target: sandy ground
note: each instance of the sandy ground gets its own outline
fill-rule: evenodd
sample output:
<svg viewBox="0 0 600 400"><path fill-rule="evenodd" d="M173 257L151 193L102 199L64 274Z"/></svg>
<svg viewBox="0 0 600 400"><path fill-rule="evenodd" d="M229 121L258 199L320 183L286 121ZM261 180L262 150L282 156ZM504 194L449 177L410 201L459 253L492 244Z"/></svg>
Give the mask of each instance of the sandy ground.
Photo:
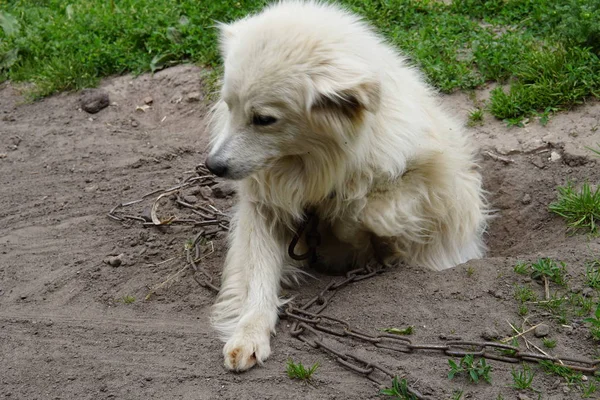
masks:
<svg viewBox="0 0 600 400"><path fill-rule="evenodd" d="M273 354L264 366L243 374L231 374L222 367L221 344L207 322L213 293L197 284L186 270L145 301L148 291L185 266L181 259L160 263L182 254L184 243L198 231L191 226L176 226L160 229L110 220L105 214L119 202L135 199L154 189L174 186L204 160L207 138L202 122L206 111L199 68L179 65L151 76L107 78L100 87L110 94L111 105L93 116L79 109L79 94L62 94L28 105L9 83L0 88L0 399L378 399L378 385L337 365L334 359L290 337L288 320L281 320L272 342ZM412 341L442 343L445 336L479 341L486 332L503 337L512 334L507 321L522 324L512 286L532 281L513 272L515 262L551 256L567 262L572 290L582 290L584 262L600 255L600 240L583 235L567 236L563 220L547 213L547 205L556 198L555 187L568 181L600 183L599 161L583 147L600 141L600 103L592 101L570 112L556 115L545 128L533 121L525 128L506 128L502 122L486 118L484 125L469 129L482 149L482 168L491 202L500 212L488 231L489 256L441 273L403 267L343 288L334 298L325 313L345 319L355 327L373 333L383 327L415 325ZM493 384L472 385L463 378L447 379L449 357L429 352L406 354L383 351L363 342L328 338L331 344L379 362L411 381L417 389L435 399L447 399L459 388L471 399L516 399L519 393L510 387L512 365L491 360ZM593 357L599 352L579 317L569 321L571 327L562 327L545 312L532 312L529 323L546 322L550 327L550 337L559 343L552 354ZM540 371L532 383L546 399L578 399L581 392ZM307 364L322 363L311 385L289 379L284 366L289 358ZM318 275L289 292L302 301L319 291L331 278ZM465 119L474 104L467 94L458 94L443 98L448 107ZM216 251L204 263L217 276L222 265L224 250L222 237L214 242ZM106 257L123 253L123 264L115 268L103 262ZM214 199L215 206L226 211L234 203L232 198ZM145 111L136 110L149 95L153 101ZM541 296L543 287L533 282L533 289ZM129 305L121 300L127 295L136 299Z"/></svg>

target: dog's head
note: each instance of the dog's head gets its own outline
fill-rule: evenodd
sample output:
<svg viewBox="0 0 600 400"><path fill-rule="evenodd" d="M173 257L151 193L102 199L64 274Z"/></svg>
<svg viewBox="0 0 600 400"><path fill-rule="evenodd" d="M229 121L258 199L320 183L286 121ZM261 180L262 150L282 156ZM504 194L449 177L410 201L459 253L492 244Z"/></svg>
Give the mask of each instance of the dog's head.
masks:
<svg viewBox="0 0 600 400"><path fill-rule="evenodd" d="M242 179L262 169L276 167L280 161L297 159L307 163L315 156L326 157L349 146L358 133L366 115L377 111L380 100L380 83L377 71L373 71L359 50L364 43L353 43L353 29L362 29L363 37L365 28L354 16L328 6L312 4L308 7L299 3L284 3L272 7L260 14L228 25L220 25L221 50L225 67L221 98L214 108L211 127L211 149L205 165L216 175L232 179Z"/></svg>

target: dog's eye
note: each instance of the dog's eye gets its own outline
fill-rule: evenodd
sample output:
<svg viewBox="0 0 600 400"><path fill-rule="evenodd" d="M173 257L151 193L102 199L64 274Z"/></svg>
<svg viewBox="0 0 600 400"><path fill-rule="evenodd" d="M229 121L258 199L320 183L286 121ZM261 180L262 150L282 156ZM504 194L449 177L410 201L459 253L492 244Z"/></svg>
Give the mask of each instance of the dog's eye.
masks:
<svg viewBox="0 0 600 400"><path fill-rule="evenodd" d="M262 126L266 126L274 124L277 120L275 117L256 114L254 114L253 117L252 123L255 125Z"/></svg>

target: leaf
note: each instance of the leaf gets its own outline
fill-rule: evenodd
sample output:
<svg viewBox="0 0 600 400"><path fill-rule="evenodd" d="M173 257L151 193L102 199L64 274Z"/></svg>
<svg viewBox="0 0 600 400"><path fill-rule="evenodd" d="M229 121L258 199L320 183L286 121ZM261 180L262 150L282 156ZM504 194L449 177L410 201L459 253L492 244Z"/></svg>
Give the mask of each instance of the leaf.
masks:
<svg viewBox="0 0 600 400"><path fill-rule="evenodd" d="M0 55L0 70L8 69L17 61L18 57L18 49L14 48L2 55Z"/></svg>
<svg viewBox="0 0 600 400"><path fill-rule="evenodd" d="M449 380L453 379L457 371L455 370L451 370L448 374L448 379L451 379Z"/></svg>
<svg viewBox="0 0 600 400"><path fill-rule="evenodd" d="M479 379L479 377L476 371L472 369L472 370L469 371L471 378L473 382L477 383Z"/></svg>
<svg viewBox="0 0 600 400"><path fill-rule="evenodd" d="M598 303L595 313L596 319L600 320L600 303Z"/></svg>
<svg viewBox="0 0 600 400"><path fill-rule="evenodd" d="M153 73L164 68L170 63L172 63L175 59L176 58L174 54L170 53L164 53L166 54L161 54L157 55L152 59L150 64L150 68Z"/></svg>
<svg viewBox="0 0 600 400"><path fill-rule="evenodd" d="M4 33L7 37L16 36L19 31L19 23L15 17L10 14L6 13L0 12L0 27L3 29Z"/></svg>
<svg viewBox="0 0 600 400"><path fill-rule="evenodd" d="M72 4L68 4L66 8L66 14L68 19L72 19L73 18L74 12L73 6Z"/></svg>
<svg viewBox="0 0 600 400"><path fill-rule="evenodd" d="M180 17L179 22L180 25L185 26L189 24L189 18L188 20L187 16L184 15Z"/></svg>
<svg viewBox="0 0 600 400"><path fill-rule="evenodd" d="M413 326L409 326L406 328L401 329L397 328L386 328L381 330L385 332L393 334L402 335L410 335L414 333L414 328Z"/></svg>
<svg viewBox="0 0 600 400"><path fill-rule="evenodd" d="M180 32L174 27L169 27L168 26L166 35L169 40L174 43L180 43L182 39L182 36Z"/></svg>

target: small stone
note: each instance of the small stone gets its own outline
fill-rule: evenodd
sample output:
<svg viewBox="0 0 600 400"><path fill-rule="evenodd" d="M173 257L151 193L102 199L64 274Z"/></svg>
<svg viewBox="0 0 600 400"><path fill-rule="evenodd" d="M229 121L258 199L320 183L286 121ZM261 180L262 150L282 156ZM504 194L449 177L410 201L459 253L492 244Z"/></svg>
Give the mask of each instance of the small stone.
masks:
<svg viewBox="0 0 600 400"><path fill-rule="evenodd" d="M518 396L518 400L533 400L530 397L525 394L521 393L519 393Z"/></svg>
<svg viewBox="0 0 600 400"><path fill-rule="evenodd" d="M13 146L18 147L22 141L22 139L18 136L14 136L10 138L9 141Z"/></svg>
<svg viewBox="0 0 600 400"><path fill-rule="evenodd" d="M225 198L234 194L236 192L230 184L223 182L221 182L211 187L212 193L212 195L216 198Z"/></svg>
<svg viewBox="0 0 600 400"><path fill-rule="evenodd" d="M84 188L84 192L88 193L92 193L97 191L98 190L98 186L96 185L91 185Z"/></svg>
<svg viewBox="0 0 600 400"><path fill-rule="evenodd" d="M26 295L22 295L21 294L20 299L23 300L27 299L28 296Z"/></svg>
<svg viewBox="0 0 600 400"><path fill-rule="evenodd" d="M198 202L198 198L196 196L190 195L184 195L183 198L184 202L188 203L189 204L195 204Z"/></svg>
<svg viewBox="0 0 600 400"><path fill-rule="evenodd" d="M487 328L481 333L481 337L486 340L491 341L499 339L501 335L496 329L492 328Z"/></svg>
<svg viewBox="0 0 600 400"><path fill-rule="evenodd" d="M552 151L549 158L549 161L554 162L555 162L561 159L562 157L558 152L554 151Z"/></svg>
<svg viewBox="0 0 600 400"><path fill-rule="evenodd" d="M152 222L151 209L151 207L147 207L142 211L141 216L146 222Z"/></svg>
<svg viewBox="0 0 600 400"><path fill-rule="evenodd" d="M545 337L546 336L550 333L550 329L548 325L544 324L540 324L540 325L536 327L534 331L534 335L539 338Z"/></svg>
<svg viewBox="0 0 600 400"><path fill-rule="evenodd" d="M189 102L199 102L202 98L202 96L200 92L190 92L186 97L186 101Z"/></svg>
<svg viewBox="0 0 600 400"><path fill-rule="evenodd" d="M582 291L582 295L585 297L592 297L593 295L594 290L590 287L585 287Z"/></svg>
<svg viewBox="0 0 600 400"><path fill-rule="evenodd" d="M567 394L571 392L571 390L569 386L565 385L561 387L563 388L562 389L563 393Z"/></svg>
<svg viewBox="0 0 600 400"><path fill-rule="evenodd" d="M149 105L153 103L153 98L150 96L148 96L144 98L143 101L145 104Z"/></svg>
<svg viewBox="0 0 600 400"><path fill-rule="evenodd" d="M0 153L0 159L3 159L7 157L7 153Z"/></svg>
<svg viewBox="0 0 600 400"><path fill-rule="evenodd" d="M527 205L531 203L531 196L529 194L525 194L521 200L522 204Z"/></svg>
<svg viewBox="0 0 600 400"><path fill-rule="evenodd" d="M123 253L122 253L117 256L110 256L104 259L104 262L109 265L116 268L117 267L118 267L122 264L124 255Z"/></svg>
<svg viewBox="0 0 600 400"><path fill-rule="evenodd" d="M145 380L147 381L151 381L154 379L151 377L146 377Z"/></svg>
<svg viewBox="0 0 600 400"><path fill-rule="evenodd" d="M139 124L136 120L132 120L131 122L131 126L134 127L138 127L139 125Z"/></svg>
<svg viewBox="0 0 600 400"><path fill-rule="evenodd" d="M545 168L545 161L540 155L539 157L535 157L531 160L532 164L541 169Z"/></svg>
<svg viewBox="0 0 600 400"><path fill-rule="evenodd" d="M108 106L110 104L109 97L108 93L104 91L96 89L86 89L82 91L82 95L80 99L80 104L83 110L91 114L97 113Z"/></svg>

